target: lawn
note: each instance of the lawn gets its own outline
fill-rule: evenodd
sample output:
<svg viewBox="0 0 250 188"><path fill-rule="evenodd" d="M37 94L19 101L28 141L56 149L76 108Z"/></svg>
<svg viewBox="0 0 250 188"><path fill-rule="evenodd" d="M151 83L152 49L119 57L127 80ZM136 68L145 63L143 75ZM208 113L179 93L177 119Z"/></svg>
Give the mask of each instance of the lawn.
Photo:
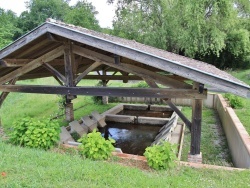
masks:
<svg viewBox="0 0 250 188"><path fill-rule="evenodd" d="M136 168L127 167L116 164L118 159L114 159L114 162L109 162L93 161L81 158L77 153L56 153L52 151L44 151L35 149L23 148L12 146L1 141L0 142L0 187L18 188L19 187L34 187L38 188L55 187L68 187L72 188L77 187L110 187L127 187L125 188L134 187L165 187L183 187L187 188L214 187L222 188L227 187L250 187L249 176L250 178L250 170L240 171L227 171L221 170L195 169L187 167L177 167L170 170L157 172L155 171L143 171Z"/></svg>

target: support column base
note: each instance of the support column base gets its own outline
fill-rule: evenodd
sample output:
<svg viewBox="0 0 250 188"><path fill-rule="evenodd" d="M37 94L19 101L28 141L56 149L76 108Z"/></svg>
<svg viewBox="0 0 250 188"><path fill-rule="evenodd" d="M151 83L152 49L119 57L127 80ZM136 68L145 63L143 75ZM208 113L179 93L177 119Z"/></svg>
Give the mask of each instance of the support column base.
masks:
<svg viewBox="0 0 250 188"><path fill-rule="evenodd" d="M202 164L202 152L199 153L201 154L197 154L193 155L189 153L188 154L188 162L197 163Z"/></svg>
<svg viewBox="0 0 250 188"><path fill-rule="evenodd" d="M67 103L65 107L65 111L66 121L70 121L69 122L74 120L73 104L74 103Z"/></svg>

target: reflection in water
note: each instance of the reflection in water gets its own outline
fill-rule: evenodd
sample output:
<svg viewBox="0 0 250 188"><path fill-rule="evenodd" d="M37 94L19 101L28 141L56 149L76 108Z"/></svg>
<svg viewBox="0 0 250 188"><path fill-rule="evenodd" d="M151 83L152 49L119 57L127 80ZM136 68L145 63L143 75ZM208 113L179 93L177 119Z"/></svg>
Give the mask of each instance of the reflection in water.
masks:
<svg viewBox="0 0 250 188"><path fill-rule="evenodd" d="M103 136L104 134L107 138L107 134L116 141L115 146L116 147L121 148L124 153L134 154L139 155L143 155L147 146L150 146L157 134L161 127L162 126L151 125L147 125L133 124L109 122L108 123L105 129L106 130L102 130Z"/></svg>

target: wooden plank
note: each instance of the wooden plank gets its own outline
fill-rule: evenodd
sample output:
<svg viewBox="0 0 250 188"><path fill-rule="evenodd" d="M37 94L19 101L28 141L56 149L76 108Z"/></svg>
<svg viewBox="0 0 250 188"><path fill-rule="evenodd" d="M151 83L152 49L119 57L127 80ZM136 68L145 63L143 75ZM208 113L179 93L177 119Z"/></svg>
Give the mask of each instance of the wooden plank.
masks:
<svg viewBox="0 0 250 188"><path fill-rule="evenodd" d="M10 92L2 92L0 96L0 109L4 101L7 97L9 93ZM10 85L14 85L18 79L19 78L16 78L12 80L7 84Z"/></svg>
<svg viewBox="0 0 250 188"><path fill-rule="evenodd" d="M0 66L5 67L20 67L24 66L28 63L35 60L36 59L2 59L4 60L0 60ZM52 65L64 65L64 60L62 59L55 59L49 62Z"/></svg>
<svg viewBox="0 0 250 188"><path fill-rule="evenodd" d="M34 60L22 67L16 70L15 70L8 74L0 78L0 85L5 83L13 79L23 75L28 72L29 72L42 65L43 63L48 62L62 55L64 47L62 46L59 47Z"/></svg>
<svg viewBox="0 0 250 188"><path fill-rule="evenodd" d="M207 93L199 94L196 90L190 89L174 89L144 88L126 88L104 87L65 87L59 86L27 85L0 85L0 91L6 92L10 92L33 93L51 94L72 95L79 95L102 96L114 96L121 97L119 96L130 97L144 97L165 98L168 96L168 98L181 98L202 99L206 98Z"/></svg>
<svg viewBox="0 0 250 188"><path fill-rule="evenodd" d="M186 117L172 101L168 98L169 99L163 99L176 113L183 121L186 124L190 131L191 131L191 123ZM145 80L150 87L155 88L159 88L159 87L154 81L150 80Z"/></svg>
<svg viewBox="0 0 250 188"><path fill-rule="evenodd" d="M201 130L202 112L202 100L198 99L194 99L193 101L192 110L192 119L191 136L191 143L190 154L193 155L200 154L200 150L201 136Z"/></svg>
<svg viewBox="0 0 250 188"><path fill-rule="evenodd" d="M75 58L73 53L72 52L72 46L69 41L69 43L65 45L64 52L65 75L66 79L65 86L69 87L73 87L74 85L74 79L73 68L75 65Z"/></svg>
<svg viewBox="0 0 250 188"><path fill-rule="evenodd" d="M98 62L95 62L95 63L91 65L82 73L76 78L74 82L76 86L80 81L81 81L83 77L84 77L90 72L94 69L98 67L98 66L102 64Z"/></svg>
<svg viewBox="0 0 250 188"><path fill-rule="evenodd" d="M134 74L141 77L147 78L148 80L152 80L152 79L161 84L169 86L176 88L183 88L187 89L192 88L192 86L183 82L178 81L171 78L166 77L162 75L157 74L151 71L132 65L122 63L118 64L115 64L113 58L84 48L74 45L73 48L73 52L77 54L88 58L99 62L118 69L126 72Z"/></svg>
<svg viewBox="0 0 250 188"><path fill-rule="evenodd" d="M193 155L200 154L201 133L201 129L202 113L202 107L203 101L199 99L194 99L192 102L192 120L191 135L191 139L190 154ZM199 83L195 82L193 84L193 89L199 90Z"/></svg>
<svg viewBox="0 0 250 188"><path fill-rule="evenodd" d="M50 71L53 75L59 79L64 83L66 82L66 80L65 76L64 76L53 67L49 64L48 63L44 63L43 66Z"/></svg>

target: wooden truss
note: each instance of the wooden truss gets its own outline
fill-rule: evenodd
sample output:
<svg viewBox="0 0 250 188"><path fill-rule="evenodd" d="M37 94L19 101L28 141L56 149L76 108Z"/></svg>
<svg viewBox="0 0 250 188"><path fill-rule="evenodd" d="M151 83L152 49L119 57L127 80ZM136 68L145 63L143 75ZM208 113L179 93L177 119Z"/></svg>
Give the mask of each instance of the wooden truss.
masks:
<svg viewBox="0 0 250 188"><path fill-rule="evenodd" d="M0 107L9 92L37 93L48 94L58 94L67 96L68 99L73 100L75 95L108 96L143 97L163 98L167 103L180 117L191 131L192 138L191 147L191 154L196 154L200 153L200 133L202 104L202 100L207 97L207 92L201 84L197 84L191 85L185 82L186 79L179 76L164 74L154 71L159 69L142 66L138 63L134 62L127 62L115 54L104 54L72 43L72 41L64 41L61 45L35 59L4 59L0 61L0 66L5 67L14 68L14 70L0 78L0 90L2 93L0 97ZM105 86L109 80L122 80L126 82L129 80L145 80L151 88L128 88L94 87L87 87L77 86L82 79L95 79L102 80ZM40 86L32 85L15 85L18 78L23 79L39 77L53 76L61 86L52 86L44 85ZM171 102L171 98L181 98L194 99L192 122L189 121L175 105ZM44 68L48 72L30 73L39 68ZM106 71L113 71L113 74L106 75ZM88 63L84 63L82 58L88 59ZM94 71L98 73L94 75L89 73ZM59 65L64 67L64 70L57 67ZM158 84L162 85L165 88L160 88ZM101 75L100 71L104 72ZM77 55L78 60L75 59Z"/></svg>

